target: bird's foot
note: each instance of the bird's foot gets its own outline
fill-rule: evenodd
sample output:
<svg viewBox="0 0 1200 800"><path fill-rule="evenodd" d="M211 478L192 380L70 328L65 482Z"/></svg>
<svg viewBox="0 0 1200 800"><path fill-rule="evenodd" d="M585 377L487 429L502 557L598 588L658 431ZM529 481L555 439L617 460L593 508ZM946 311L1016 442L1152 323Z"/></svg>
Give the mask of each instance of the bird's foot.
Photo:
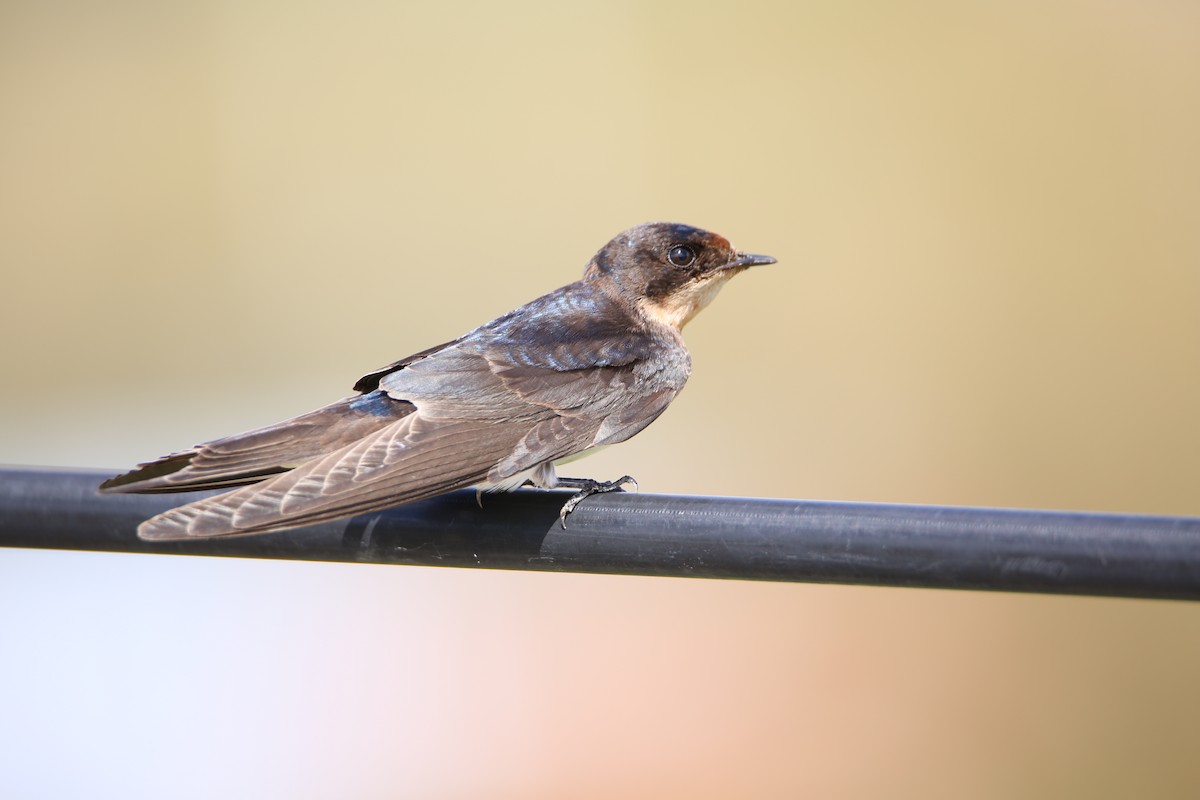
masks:
<svg viewBox="0 0 1200 800"><path fill-rule="evenodd" d="M628 474L612 481L600 481L583 478L561 478L557 479L557 485L569 488L575 488L580 490L561 507L559 518L561 526L565 529L567 516L576 508L581 501L592 495L617 491L623 491L622 487L626 484L632 484L635 490L638 486L637 481Z"/></svg>

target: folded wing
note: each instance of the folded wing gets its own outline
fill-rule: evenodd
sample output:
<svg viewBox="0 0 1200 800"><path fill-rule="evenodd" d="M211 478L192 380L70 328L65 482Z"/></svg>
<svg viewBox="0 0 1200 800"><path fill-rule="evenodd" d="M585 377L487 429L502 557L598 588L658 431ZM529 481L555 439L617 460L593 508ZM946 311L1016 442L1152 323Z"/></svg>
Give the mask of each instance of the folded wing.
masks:
<svg viewBox="0 0 1200 800"><path fill-rule="evenodd" d="M136 469L108 480L99 486L102 492L142 493L174 492L226 488L255 483L353 443L408 416L416 409L411 403L394 400L382 392L377 392L344 399L317 410L277 424L219 439L139 465Z"/></svg>

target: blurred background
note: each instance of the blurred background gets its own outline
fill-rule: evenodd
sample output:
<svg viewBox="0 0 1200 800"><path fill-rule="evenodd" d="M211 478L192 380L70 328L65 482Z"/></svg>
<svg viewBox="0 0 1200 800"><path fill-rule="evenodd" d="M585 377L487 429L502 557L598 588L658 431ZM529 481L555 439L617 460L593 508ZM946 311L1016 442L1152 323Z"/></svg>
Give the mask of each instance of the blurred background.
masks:
<svg viewBox="0 0 1200 800"><path fill-rule="evenodd" d="M777 2L701 3L29 2L0 3L1 462L118 469L206 439L276 421L345 395L361 373L472 328L577 276L593 251L628 225L665 218L710 228L780 263L739 277L686 331L696 370L687 390L647 433L576 466L596 478L633 473L644 491L1200 515L1200 5L1184 2ZM0 553L0 794L9 797L947 797L1196 797L1200 791L1200 607L1184 603L8 550Z"/></svg>

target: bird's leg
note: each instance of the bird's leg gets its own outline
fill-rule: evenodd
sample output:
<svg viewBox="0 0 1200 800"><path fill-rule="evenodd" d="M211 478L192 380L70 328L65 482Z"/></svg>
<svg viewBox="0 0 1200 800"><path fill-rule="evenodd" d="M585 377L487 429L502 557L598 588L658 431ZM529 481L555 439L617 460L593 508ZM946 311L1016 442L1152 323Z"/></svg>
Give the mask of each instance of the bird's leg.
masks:
<svg viewBox="0 0 1200 800"><path fill-rule="evenodd" d="M591 495L616 491L622 491L623 484L632 484L635 489L637 488L637 481L628 474L612 481L601 481L585 478L558 478L556 485L568 488L574 488L580 490L561 507L559 518L561 526L566 529L566 518L580 502Z"/></svg>

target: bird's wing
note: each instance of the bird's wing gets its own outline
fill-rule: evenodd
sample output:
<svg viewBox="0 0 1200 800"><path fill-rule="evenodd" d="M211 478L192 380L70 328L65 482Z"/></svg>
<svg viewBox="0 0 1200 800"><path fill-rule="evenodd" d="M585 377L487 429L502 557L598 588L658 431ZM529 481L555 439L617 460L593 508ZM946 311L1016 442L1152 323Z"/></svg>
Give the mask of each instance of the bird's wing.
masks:
<svg viewBox="0 0 1200 800"><path fill-rule="evenodd" d="M403 418L416 409L412 404L390 398L385 393L377 391L344 399L312 412L269 426L207 442L184 451L141 464L133 470L105 481L99 488L103 492L159 493L225 488L255 483L345 446Z"/></svg>
<svg viewBox="0 0 1200 800"><path fill-rule="evenodd" d="M137 533L144 539L167 540L256 533L295 527L335 518L367 512L436 495L483 481L489 469L509 452L524 432L511 425L497 428L478 421L430 421L417 412L339 450L263 482L173 509L142 523Z"/></svg>
<svg viewBox="0 0 1200 800"><path fill-rule="evenodd" d="M416 409L411 403L393 399L377 389L380 378L403 369L456 343L447 342L403 358L360 378L353 388L361 393L336 402L312 412L265 427L221 438L138 465L135 469L105 481L99 488L101 492L142 493L176 492L228 488L256 483L350 444L403 418Z"/></svg>
<svg viewBox="0 0 1200 800"><path fill-rule="evenodd" d="M518 316L514 325L505 317L441 353L381 379L379 387L393 397L413 401L429 418L486 419L526 429L511 453L488 472L489 482L500 482L537 465L575 454L596 445L623 441L645 427L664 411L686 380L691 364L682 345L656 340L619 311L593 301L586 307L587 315L544 313L537 305L556 300L558 292L531 303L536 313ZM578 293L566 296L566 302L580 302Z"/></svg>
<svg viewBox="0 0 1200 800"><path fill-rule="evenodd" d="M540 365L513 363L504 350L490 342L478 347L456 346L381 379L381 390L414 405L417 410L353 443L260 483L168 511L144 523L138 530L142 538L160 540L267 532L381 509L477 484L501 480L537 465L585 450L611 431L643 427L663 409L675 392L662 390L644 398L636 392L633 372L640 364L560 370Z"/></svg>

